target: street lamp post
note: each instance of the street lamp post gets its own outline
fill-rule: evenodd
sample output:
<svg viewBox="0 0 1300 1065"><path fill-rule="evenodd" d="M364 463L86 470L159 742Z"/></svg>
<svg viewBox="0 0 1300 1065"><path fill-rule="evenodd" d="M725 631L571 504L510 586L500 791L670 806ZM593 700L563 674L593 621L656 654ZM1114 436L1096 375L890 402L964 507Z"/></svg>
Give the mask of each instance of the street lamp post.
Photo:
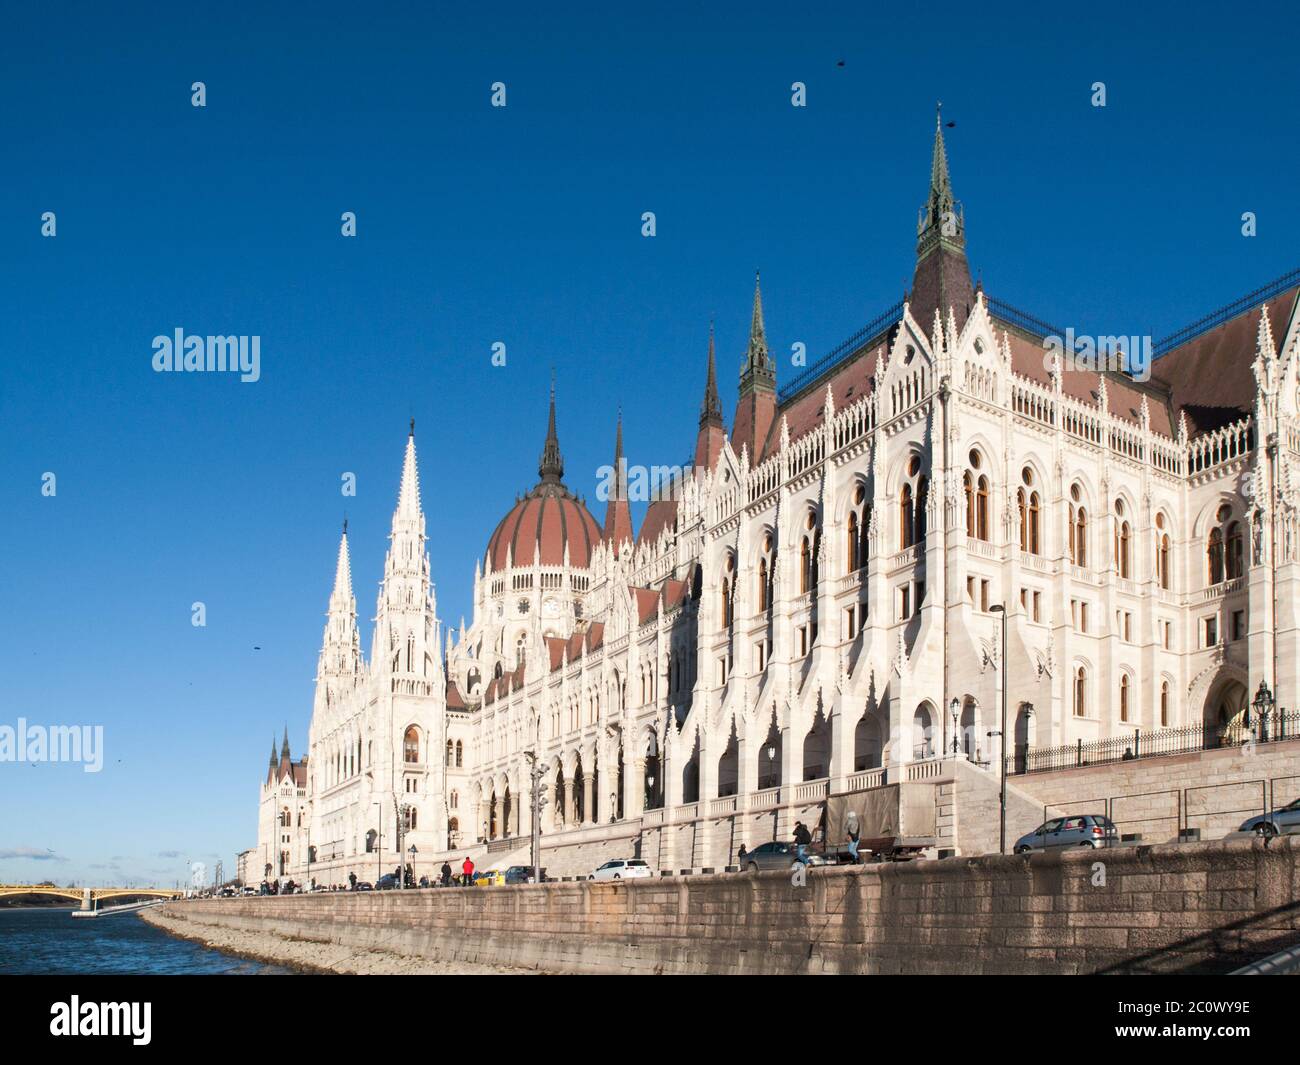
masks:
<svg viewBox="0 0 1300 1065"><path fill-rule="evenodd" d="M1262 679L1254 699L1253 704L1256 714L1256 725L1258 738L1262 742L1267 742L1267 724L1275 701L1266 681ZM1251 728L1248 709L1246 727Z"/></svg>
<svg viewBox="0 0 1300 1065"><path fill-rule="evenodd" d="M544 772L540 765L536 752L529 750L524 752L529 764L529 774L531 785L531 795L532 817L530 836L531 863L533 867L533 878L535 883L541 883L540 854L540 822L541 810L544 802L540 787L540 780Z"/></svg>
<svg viewBox="0 0 1300 1065"><path fill-rule="evenodd" d="M413 842L408 849L410 857L411 871L412 887L415 887L417 883L415 864L417 848Z"/></svg>
<svg viewBox="0 0 1300 1065"><path fill-rule="evenodd" d="M1002 682L1000 744L999 743L1001 769L1000 780L1000 853L1006 854L1007 771L1006 764L1006 740L1009 675L1009 664L1007 660L1008 616L1005 606L998 603L990 608L992 612L1001 614L1002 632L1001 658Z"/></svg>
<svg viewBox="0 0 1300 1065"><path fill-rule="evenodd" d="M378 886L378 880L382 875L382 801L378 801L371 804L371 805L379 808L379 814L377 818L376 838L377 864L377 869L376 886Z"/></svg>
<svg viewBox="0 0 1300 1065"><path fill-rule="evenodd" d="M959 752L958 731L958 725L960 702L958 698L954 696L951 701L950 705L950 709L952 721L952 753L955 759Z"/></svg>

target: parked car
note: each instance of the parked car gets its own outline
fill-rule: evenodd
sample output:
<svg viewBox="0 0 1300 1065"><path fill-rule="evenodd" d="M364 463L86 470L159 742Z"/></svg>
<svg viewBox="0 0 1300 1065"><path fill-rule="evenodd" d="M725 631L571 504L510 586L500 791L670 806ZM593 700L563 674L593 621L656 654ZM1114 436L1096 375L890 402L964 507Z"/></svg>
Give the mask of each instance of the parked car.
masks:
<svg viewBox="0 0 1300 1065"><path fill-rule="evenodd" d="M237 891L232 887L223 887L220 892L220 897L224 898L235 897Z"/></svg>
<svg viewBox="0 0 1300 1065"><path fill-rule="evenodd" d="M354 891L373 891L374 889L373 885L369 882L363 881L358 881L353 888Z"/></svg>
<svg viewBox="0 0 1300 1065"><path fill-rule="evenodd" d="M476 870L473 876L474 886L495 886L505 883L505 876L504 872L496 870Z"/></svg>
<svg viewBox="0 0 1300 1065"><path fill-rule="evenodd" d="M383 874L375 883L375 890L387 890L396 889L399 885L398 877L394 874Z"/></svg>
<svg viewBox="0 0 1300 1065"><path fill-rule="evenodd" d="M797 848L791 842L771 841L762 844L746 853L744 861L744 870L755 872L774 869L789 870L797 860ZM809 850L807 863L810 867L831 864L825 857Z"/></svg>
<svg viewBox="0 0 1300 1065"><path fill-rule="evenodd" d="M653 873L644 859L615 859L605 863L591 874L590 880L611 880L653 877Z"/></svg>
<svg viewBox="0 0 1300 1065"><path fill-rule="evenodd" d="M1238 831L1253 832L1263 837L1269 837L1300 831L1300 798L1274 810L1268 815L1258 815L1243 822Z"/></svg>
<svg viewBox="0 0 1300 1065"><path fill-rule="evenodd" d="M522 884L535 882L533 875L533 866L514 865L505 870L503 883L508 884Z"/></svg>
<svg viewBox="0 0 1300 1065"><path fill-rule="evenodd" d="M1113 844L1118 841L1119 835L1115 825L1107 816L1096 814L1083 814L1050 819L1033 831L1019 838L1013 846L1014 853L1024 853L1035 850L1078 846L1098 848Z"/></svg>

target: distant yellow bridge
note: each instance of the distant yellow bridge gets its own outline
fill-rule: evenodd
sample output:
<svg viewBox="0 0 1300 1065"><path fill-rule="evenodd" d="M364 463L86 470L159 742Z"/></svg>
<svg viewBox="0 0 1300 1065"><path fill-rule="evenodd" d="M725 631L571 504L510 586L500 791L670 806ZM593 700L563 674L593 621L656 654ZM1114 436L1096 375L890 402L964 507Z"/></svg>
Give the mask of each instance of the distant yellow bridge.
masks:
<svg viewBox="0 0 1300 1065"><path fill-rule="evenodd" d="M0 885L0 898L12 896L49 896L65 898L80 903L82 911L94 909L101 902L116 898L133 897L178 898L185 896L182 889L144 888L62 888L50 885Z"/></svg>

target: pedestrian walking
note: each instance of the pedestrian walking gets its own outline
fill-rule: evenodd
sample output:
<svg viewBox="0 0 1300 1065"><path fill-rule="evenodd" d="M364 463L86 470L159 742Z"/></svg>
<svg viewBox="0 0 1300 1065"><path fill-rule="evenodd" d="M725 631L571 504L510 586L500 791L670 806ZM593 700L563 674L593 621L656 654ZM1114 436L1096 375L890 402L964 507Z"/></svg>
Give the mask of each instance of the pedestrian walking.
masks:
<svg viewBox="0 0 1300 1065"><path fill-rule="evenodd" d="M802 821L797 821L794 828L793 841L797 849L797 855L796 860L805 865L809 864L807 848L811 841L811 834Z"/></svg>
<svg viewBox="0 0 1300 1065"><path fill-rule="evenodd" d="M858 864L860 860L858 851L860 836L860 828L857 813L851 810L846 814L845 828L848 839L848 850L854 864Z"/></svg>

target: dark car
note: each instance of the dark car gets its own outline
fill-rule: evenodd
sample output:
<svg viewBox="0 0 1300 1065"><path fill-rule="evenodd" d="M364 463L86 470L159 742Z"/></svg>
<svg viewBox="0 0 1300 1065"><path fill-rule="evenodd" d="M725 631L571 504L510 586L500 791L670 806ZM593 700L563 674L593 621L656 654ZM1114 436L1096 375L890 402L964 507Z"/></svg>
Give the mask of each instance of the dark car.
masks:
<svg viewBox="0 0 1300 1065"><path fill-rule="evenodd" d="M381 891L395 889L399 886L399 881L396 874L383 874L375 884L375 889Z"/></svg>
<svg viewBox="0 0 1300 1065"><path fill-rule="evenodd" d="M532 866L515 865L506 869L504 875L504 883L508 885L517 884L534 883Z"/></svg>
<svg viewBox="0 0 1300 1065"><path fill-rule="evenodd" d="M747 852L744 861L744 871L758 871L774 869L789 870L796 861L797 847L791 843L776 841L771 841L762 844ZM821 855L809 851L807 865L818 866L828 864L827 860Z"/></svg>
<svg viewBox="0 0 1300 1065"><path fill-rule="evenodd" d="M373 891L374 889L373 885L369 882L362 881L358 881L353 889L356 891Z"/></svg>
<svg viewBox="0 0 1300 1065"><path fill-rule="evenodd" d="M1300 832L1300 798L1286 805L1275 809L1268 815L1258 815L1247 820L1240 827L1239 831L1251 832L1264 837L1269 837Z"/></svg>
<svg viewBox="0 0 1300 1065"><path fill-rule="evenodd" d="M1111 845L1118 841L1119 836L1115 825L1108 817L1098 814L1085 814L1053 818L1016 841L1013 850L1021 854L1031 851L1065 847L1087 847L1098 848Z"/></svg>

